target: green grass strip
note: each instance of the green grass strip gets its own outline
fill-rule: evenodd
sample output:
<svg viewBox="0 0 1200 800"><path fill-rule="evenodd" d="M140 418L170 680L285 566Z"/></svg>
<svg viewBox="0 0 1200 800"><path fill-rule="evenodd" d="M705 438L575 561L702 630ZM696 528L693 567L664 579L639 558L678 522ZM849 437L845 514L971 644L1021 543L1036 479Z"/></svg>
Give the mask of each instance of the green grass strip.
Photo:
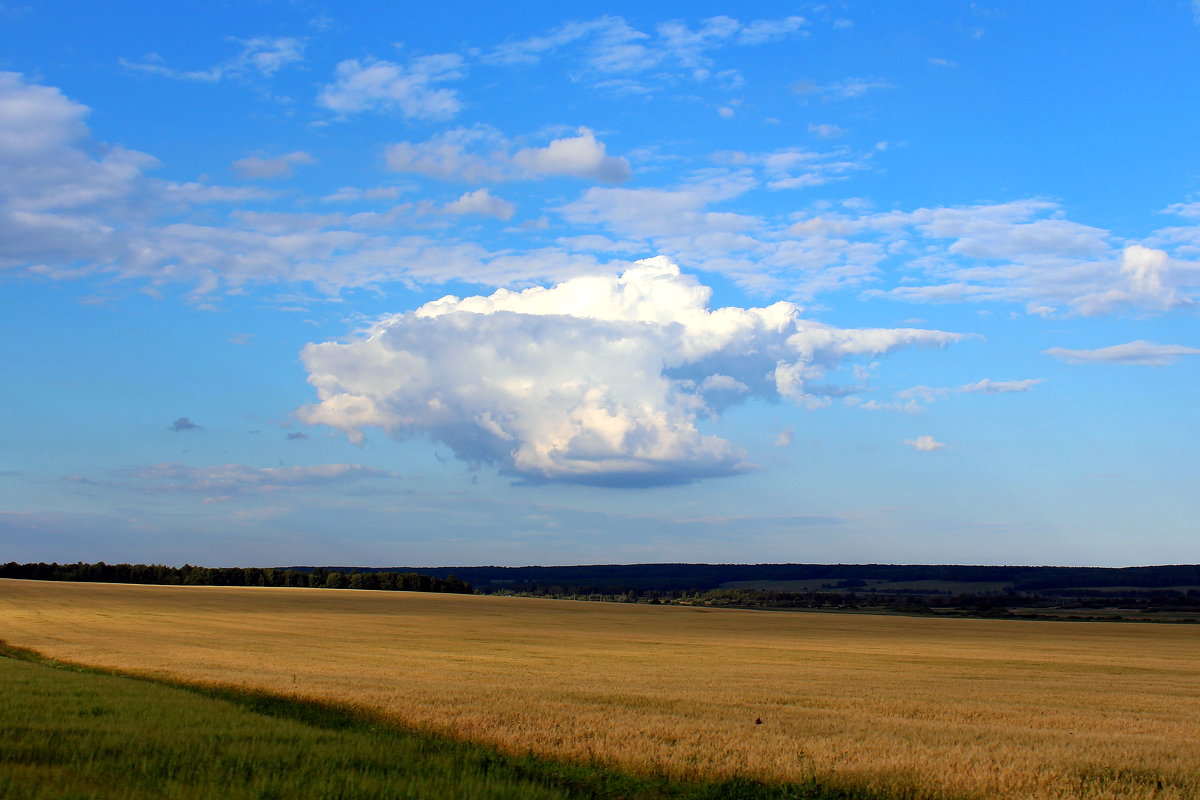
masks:
<svg viewBox="0 0 1200 800"><path fill-rule="evenodd" d="M504 754L488 748L397 728L369 715L333 705L284 698L260 692L187 685L50 660L34 652L0 644L0 796L9 800L234 800L398 800L498 800L502 798L548 800L863 800L867 795L830 790L817 784L771 784L745 779L693 783L636 774L597 765Z"/></svg>

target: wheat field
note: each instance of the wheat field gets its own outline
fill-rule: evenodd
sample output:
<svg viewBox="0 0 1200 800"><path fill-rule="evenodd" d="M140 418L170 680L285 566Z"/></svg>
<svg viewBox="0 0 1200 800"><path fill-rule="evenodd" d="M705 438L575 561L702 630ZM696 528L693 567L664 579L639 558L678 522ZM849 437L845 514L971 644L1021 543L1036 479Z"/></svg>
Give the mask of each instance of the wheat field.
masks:
<svg viewBox="0 0 1200 800"><path fill-rule="evenodd" d="M137 586L0 580L0 639L60 659L194 682L220 683L365 707L404 724L516 751L582 759L685 778L740 775L773 780L815 779L830 786L863 789L885 797L988 798L1200 798L1200 629L1185 625L1005 621L723 610L480 596L308 589Z"/></svg>

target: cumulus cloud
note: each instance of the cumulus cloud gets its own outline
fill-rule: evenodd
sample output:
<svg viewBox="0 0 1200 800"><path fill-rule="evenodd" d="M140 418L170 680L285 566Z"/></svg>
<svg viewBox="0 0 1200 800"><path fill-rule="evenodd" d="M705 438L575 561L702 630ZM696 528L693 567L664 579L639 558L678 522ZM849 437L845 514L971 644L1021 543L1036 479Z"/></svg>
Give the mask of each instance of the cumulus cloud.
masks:
<svg viewBox="0 0 1200 800"><path fill-rule="evenodd" d="M440 179L478 183L502 180L531 179L561 175L609 183L621 183L632 177L629 162L624 158L607 155L606 147L587 127L579 127L577 136L554 139L544 147L528 147L511 152L513 144L498 131L486 126L448 130L425 142L399 142L388 147L385 152L386 165L393 171L421 174Z"/></svg>
<svg viewBox="0 0 1200 800"><path fill-rule="evenodd" d="M905 440L905 444L920 452L933 452L946 448L945 444L936 440L933 436L927 435L923 435L913 439Z"/></svg>
<svg viewBox="0 0 1200 800"><path fill-rule="evenodd" d="M527 479L619 486L667 484L737 473L752 468L736 445L701 431L698 422L734 399L783 396L807 407L824 404L833 390L820 380L843 362L859 357L876 358L904 346L941 346L962 338L956 334L919 329L839 329L801 319L799 307L785 301L763 308L708 308L711 291L663 257L643 260L620 275L579 277L550 287L464 298L450 296L381 320L355 341L308 344L302 356L319 401L296 412L305 423L330 425L361 441L366 427L379 427L398 437L423 433L450 446L460 458L474 464L492 463L511 474Z"/></svg>
<svg viewBox="0 0 1200 800"><path fill-rule="evenodd" d="M313 164L317 162L309 153L302 151L295 151L275 157L250 156L233 162L233 168L240 177L255 179L270 179L291 177L297 165Z"/></svg>
<svg viewBox="0 0 1200 800"><path fill-rule="evenodd" d="M512 160L517 167L536 175L566 175L611 183L619 183L628 180L632 173L627 160L606 155L605 145L597 140L590 129L581 126L578 136L558 139L543 148L525 148L515 153Z"/></svg>
<svg viewBox="0 0 1200 800"><path fill-rule="evenodd" d="M270 78L282 68L302 61L305 39L288 37L256 37L249 39L230 39L242 45L242 50L234 57L209 68L197 70L180 70L167 67L158 56L152 56L141 62L131 62L121 58L121 65L134 71L173 79L213 83L227 79Z"/></svg>
<svg viewBox="0 0 1200 800"><path fill-rule="evenodd" d="M1190 305L1193 301L1180 298L1176 287L1170 285L1172 268L1170 258L1165 251L1132 244L1122 250L1119 265L1119 278L1101 291L1089 292L1072 303L1085 314L1103 313L1115 307L1131 306L1164 311L1182 305Z"/></svg>
<svg viewBox="0 0 1200 800"><path fill-rule="evenodd" d="M491 195L489 189L485 188L465 193L459 198L443 207L445 213L458 215L469 214L475 214L494 217L504 220L510 219L515 214L515 207L512 203Z"/></svg>
<svg viewBox="0 0 1200 800"><path fill-rule="evenodd" d="M454 89L436 88L435 84L461 79L465 76L465 62L460 55L448 53L413 58L405 65L369 58L364 60L348 59L339 63L335 70L335 81L323 87L317 99L319 105L340 115L369 111L394 111L412 119L446 120L456 115L463 107Z"/></svg>
<svg viewBox="0 0 1200 800"><path fill-rule="evenodd" d="M1085 349L1076 350L1058 347L1048 349L1043 352L1067 363L1098 363L1161 366L1175 362L1180 356L1200 354L1200 348L1174 344L1158 344L1143 340L1091 350Z"/></svg>

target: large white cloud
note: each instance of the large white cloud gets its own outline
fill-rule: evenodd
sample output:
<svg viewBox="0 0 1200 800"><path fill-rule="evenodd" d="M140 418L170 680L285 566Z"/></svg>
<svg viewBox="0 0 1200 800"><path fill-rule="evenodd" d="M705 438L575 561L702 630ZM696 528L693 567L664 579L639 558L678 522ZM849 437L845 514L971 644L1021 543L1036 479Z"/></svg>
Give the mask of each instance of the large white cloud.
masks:
<svg viewBox="0 0 1200 800"><path fill-rule="evenodd" d="M623 274L574 278L552 287L463 298L449 296L409 312L384 318L355 341L309 344L302 353L319 401L297 412L306 423L332 425L358 441L371 425L399 436L422 433L444 443L470 463L493 463L522 478L608 485L653 485L735 473L751 468L742 452L730 442L701 432L697 422L728 403L751 397L785 396L805 405L821 404L834 389L814 383L847 359L878 356L907 345L941 346L961 338L958 334L916 329L839 329L802 319L799 307L783 301L764 308L708 308L711 291L663 257L642 260Z"/></svg>

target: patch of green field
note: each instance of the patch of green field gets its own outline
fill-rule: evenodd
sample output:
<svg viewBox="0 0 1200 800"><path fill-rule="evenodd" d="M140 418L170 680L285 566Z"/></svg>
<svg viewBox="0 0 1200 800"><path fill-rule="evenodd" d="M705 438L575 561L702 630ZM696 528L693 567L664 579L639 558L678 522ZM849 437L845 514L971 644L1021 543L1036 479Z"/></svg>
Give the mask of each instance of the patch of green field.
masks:
<svg viewBox="0 0 1200 800"><path fill-rule="evenodd" d="M45 661L30 653L0 646L0 796L9 800L251 800L364 800L381 799L529 800L608 799L716 800L720 798L787 800L848 800L859 795L829 792L816 785L771 785L741 780L701 783L673 782L661 777L633 775L604 767L504 755L480 747L395 729L348 710L250 692L174 686Z"/></svg>

